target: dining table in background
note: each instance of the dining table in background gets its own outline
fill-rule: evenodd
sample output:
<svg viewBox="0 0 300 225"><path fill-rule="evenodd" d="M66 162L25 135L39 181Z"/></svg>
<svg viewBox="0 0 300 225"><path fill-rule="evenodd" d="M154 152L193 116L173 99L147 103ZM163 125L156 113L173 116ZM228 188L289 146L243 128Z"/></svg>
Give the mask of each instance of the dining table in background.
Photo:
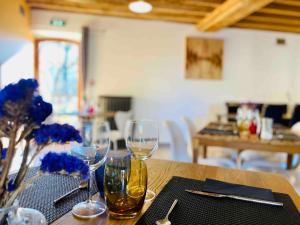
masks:
<svg viewBox="0 0 300 225"><path fill-rule="evenodd" d="M204 180L207 178L233 183L251 186L270 189L274 192L284 193L290 196L298 210L300 213L300 198L293 188L283 176L277 174L230 169L194 164L171 161L151 159L146 162L147 164L149 176L149 188L158 194L173 176L178 176L193 179ZM76 225L128 225L135 224L139 218L147 209L152 204L150 203L145 203L140 216L129 220L116 220L112 219L106 214L90 220L84 220L76 219L70 212L50 224L53 225L65 225L69 224ZM93 197L97 198L98 194Z"/></svg>
<svg viewBox="0 0 300 225"><path fill-rule="evenodd" d="M247 137L239 136L237 129L234 123L210 123L205 127L193 137L193 163L197 163L199 152L203 149L203 158L207 158L207 150L208 146L223 147L235 149L239 153L246 149L254 150L258 151L279 152L287 153L287 169L292 169L292 164L293 154L300 153L300 140L287 140L278 138L274 138L271 140L263 140L255 135L251 135ZM275 132L280 132L290 134L291 132L289 128L279 126L273 128ZM219 131L216 135L208 132L202 132L206 130L212 130ZM238 165L240 164L239 157L237 157Z"/></svg>

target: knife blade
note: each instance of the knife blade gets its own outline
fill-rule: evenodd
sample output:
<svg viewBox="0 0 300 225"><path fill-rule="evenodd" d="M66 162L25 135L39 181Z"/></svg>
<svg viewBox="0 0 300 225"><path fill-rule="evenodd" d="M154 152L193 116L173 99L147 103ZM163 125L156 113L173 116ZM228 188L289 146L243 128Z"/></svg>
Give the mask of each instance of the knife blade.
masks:
<svg viewBox="0 0 300 225"><path fill-rule="evenodd" d="M230 195L215 193L206 192L193 190L184 190L187 192L195 194L207 196L219 198L229 198L244 201L257 203L264 204L268 205L277 206L283 207L283 203L282 202L278 202L272 201L264 200L253 198L238 196L234 195Z"/></svg>

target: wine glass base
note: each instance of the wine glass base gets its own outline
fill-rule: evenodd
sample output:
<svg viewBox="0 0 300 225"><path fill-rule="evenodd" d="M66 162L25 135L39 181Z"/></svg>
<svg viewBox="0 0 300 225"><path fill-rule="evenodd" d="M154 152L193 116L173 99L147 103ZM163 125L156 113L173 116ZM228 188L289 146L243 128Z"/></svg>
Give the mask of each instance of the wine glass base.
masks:
<svg viewBox="0 0 300 225"><path fill-rule="evenodd" d="M151 190L147 189L145 200L146 202L151 201L156 197L156 194Z"/></svg>
<svg viewBox="0 0 300 225"><path fill-rule="evenodd" d="M72 212L73 215L80 218L85 219L95 218L96 217L102 214L106 211L106 205L103 203L95 201L85 201L87 202L83 202L79 203L73 207Z"/></svg>

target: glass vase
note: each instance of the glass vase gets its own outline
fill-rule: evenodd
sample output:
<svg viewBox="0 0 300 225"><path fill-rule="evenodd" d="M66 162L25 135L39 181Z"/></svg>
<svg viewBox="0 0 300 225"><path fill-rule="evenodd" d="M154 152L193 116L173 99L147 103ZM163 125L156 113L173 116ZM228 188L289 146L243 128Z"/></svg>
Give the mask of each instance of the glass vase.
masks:
<svg viewBox="0 0 300 225"><path fill-rule="evenodd" d="M9 212L13 210L15 206L11 206L11 207L4 208L0 208L0 225L6 225L7 223L7 219Z"/></svg>
<svg viewBox="0 0 300 225"><path fill-rule="evenodd" d="M111 151L106 163L104 174L104 188L105 198L109 212L109 216L116 219L128 219L136 217L140 212L143 206L145 198L147 187L147 169L146 165L144 161L131 158L129 152L124 150L119 150L117 151Z"/></svg>
<svg viewBox="0 0 300 225"><path fill-rule="evenodd" d="M23 208L18 206L18 202L16 201L13 206L6 208L0 208L0 225L47 225L47 222L43 214L37 210L29 208Z"/></svg>

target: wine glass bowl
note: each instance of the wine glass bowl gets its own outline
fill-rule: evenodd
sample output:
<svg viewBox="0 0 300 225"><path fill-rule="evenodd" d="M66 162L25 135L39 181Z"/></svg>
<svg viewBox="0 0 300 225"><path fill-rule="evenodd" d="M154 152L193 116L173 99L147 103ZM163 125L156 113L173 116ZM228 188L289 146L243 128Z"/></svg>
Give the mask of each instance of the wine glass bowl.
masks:
<svg viewBox="0 0 300 225"><path fill-rule="evenodd" d="M107 157L107 154L105 148L108 148L108 146L100 146L96 144L90 146L78 145L73 145L72 149L71 150L71 154L81 159L89 166L89 170L92 171L94 171L100 167L105 161Z"/></svg>
<svg viewBox="0 0 300 225"><path fill-rule="evenodd" d="M135 120L131 121L128 121L126 125L125 132L125 137L126 145L129 151L132 153L133 157L134 157L141 160L145 160L151 157L158 147L158 137L159 133L158 130L158 126L156 122L151 120Z"/></svg>

